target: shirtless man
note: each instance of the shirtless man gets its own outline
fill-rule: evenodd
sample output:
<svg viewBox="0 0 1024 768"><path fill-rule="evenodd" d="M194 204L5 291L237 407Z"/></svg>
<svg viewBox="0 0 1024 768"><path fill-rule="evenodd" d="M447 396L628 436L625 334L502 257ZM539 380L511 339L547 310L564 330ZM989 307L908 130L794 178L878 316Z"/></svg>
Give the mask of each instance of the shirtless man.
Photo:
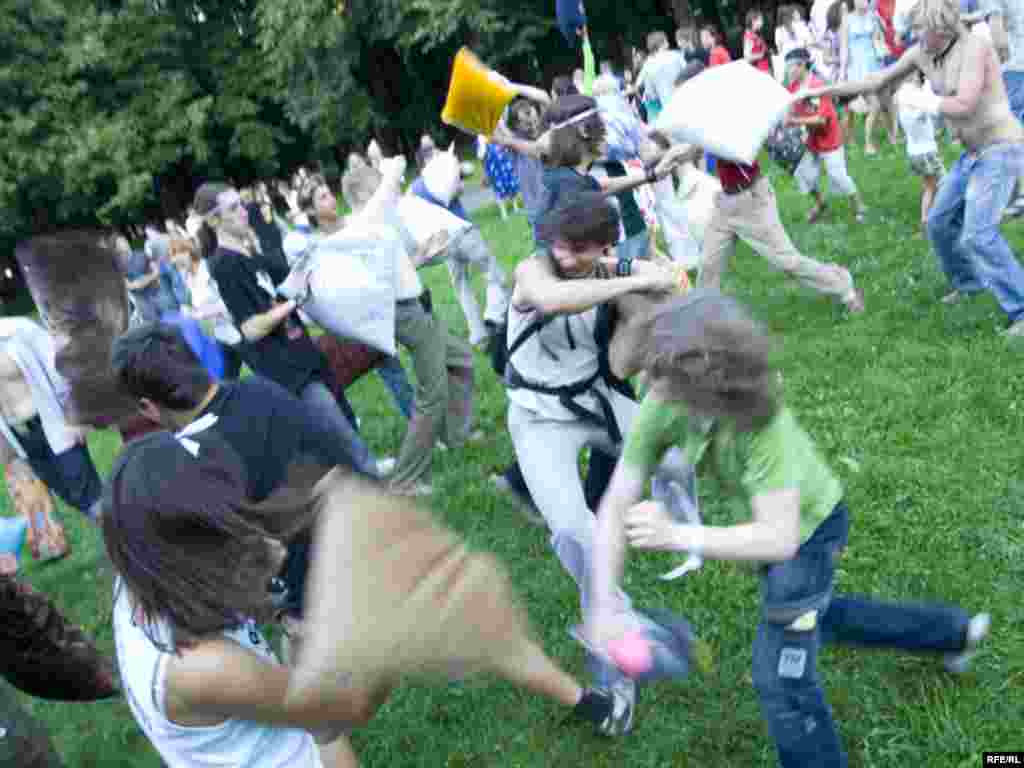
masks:
<svg viewBox="0 0 1024 768"><path fill-rule="evenodd" d="M96 469L85 446L85 435L82 429L69 426L64 419L62 403L67 394L67 384L55 369L53 340L43 328L28 318L0 318L0 431L5 439L0 440L0 458L6 464L17 457L23 457L41 480L68 504L76 507L94 521L100 504L102 485Z"/></svg>
<svg viewBox="0 0 1024 768"><path fill-rule="evenodd" d="M921 0L912 17L918 42L893 65L858 82L838 84L805 92L808 98L830 95L842 97L877 91L898 82L918 68L930 81L934 94L922 90L912 91L904 101L910 106L945 118L963 143L965 152L943 179L928 218L928 235L954 290L941 300L950 305L971 293L989 289L1009 318L1003 336L1024 337L1024 271L998 227L1024 173L1024 128L1010 110L998 56L990 41L970 33L961 21L958 0Z"/></svg>

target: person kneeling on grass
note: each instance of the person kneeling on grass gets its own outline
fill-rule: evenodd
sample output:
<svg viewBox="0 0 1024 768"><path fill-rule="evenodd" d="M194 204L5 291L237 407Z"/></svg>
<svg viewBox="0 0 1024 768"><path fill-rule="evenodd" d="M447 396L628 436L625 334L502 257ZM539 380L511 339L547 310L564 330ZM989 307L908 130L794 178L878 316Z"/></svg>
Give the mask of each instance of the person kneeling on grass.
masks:
<svg viewBox="0 0 1024 768"><path fill-rule="evenodd" d="M832 593L835 570L848 541L849 515L842 486L778 392L779 376L770 363L772 343L764 330L737 301L713 292L700 291L659 305L630 329L632 355L623 362L624 372L646 370L652 385L635 418L619 463L599 511L595 545L591 609L585 631L590 643L600 650L622 632L615 611L627 540L635 548L700 553L706 558L758 563L761 585L761 616L753 649L753 679L782 767L842 768L847 763L816 668L819 649L824 641L944 653L948 670L962 673L990 627L987 613L970 617L958 607L936 604L889 603ZM725 489L753 509L752 522L723 527L681 524L672 519L659 502L641 502L645 483L668 449L682 448L687 462L712 465Z"/></svg>
<svg viewBox="0 0 1024 768"><path fill-rule="evenodd" d="M833 193L843 194L852 198L857 223L865 220L865 206L854 182L848 173L844 147L844 139L837 113L831 98L825 97L798 103L787 120L787 124L803 126L809 130L806 141L807 151L795 171L795 177L802 192L813 194L816 202L807 217L808 223L815 223L826 208L825 196L820 184L820 168L824 166ZM794 93L806 88L824 86L823 82L811 72L812 56L806 48L796 48L786 55L789 90Z"/></svg>

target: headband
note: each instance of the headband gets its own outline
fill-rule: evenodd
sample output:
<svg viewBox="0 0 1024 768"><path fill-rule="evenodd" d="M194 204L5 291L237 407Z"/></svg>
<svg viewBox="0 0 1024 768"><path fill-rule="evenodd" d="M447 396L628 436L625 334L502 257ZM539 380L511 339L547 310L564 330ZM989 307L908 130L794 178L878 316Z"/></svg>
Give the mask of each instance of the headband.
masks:
<svg viewBox="0 0 1024 768"><path fill-rule="evenodd" d="M599 113L599 109L595 107L586 110L571 117L560 123L553 125L548 128L549 131L555 131L560 129L577 123L591 116Z"/></svg>

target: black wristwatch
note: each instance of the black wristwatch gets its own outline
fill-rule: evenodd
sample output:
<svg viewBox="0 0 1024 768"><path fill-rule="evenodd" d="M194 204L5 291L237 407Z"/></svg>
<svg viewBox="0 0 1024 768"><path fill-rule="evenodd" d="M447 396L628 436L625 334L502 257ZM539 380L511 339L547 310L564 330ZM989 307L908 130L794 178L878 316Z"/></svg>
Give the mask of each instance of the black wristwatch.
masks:
<svg viewBox="0 0 1024 768"><path fill-rule="evenodd" d="M632 269L632 264L633 260L632 257L620 255L616 267L616 276L621 277L627 277L631 275Z"/></svg>

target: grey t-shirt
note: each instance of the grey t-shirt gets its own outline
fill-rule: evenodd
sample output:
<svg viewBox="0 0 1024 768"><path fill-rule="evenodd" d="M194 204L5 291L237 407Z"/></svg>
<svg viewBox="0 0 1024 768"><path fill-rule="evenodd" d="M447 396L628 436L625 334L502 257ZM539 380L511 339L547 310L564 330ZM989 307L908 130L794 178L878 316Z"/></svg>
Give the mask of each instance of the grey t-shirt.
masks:
<svg viewBox="0 0 1024 768"><path fill-rule="evenodd" d="M1002 68L1006 71L1024 72L1024 3L1019 0L981 0L981 10L1000 15L1007 34L1009 49L1009 58Z"/></svg>

